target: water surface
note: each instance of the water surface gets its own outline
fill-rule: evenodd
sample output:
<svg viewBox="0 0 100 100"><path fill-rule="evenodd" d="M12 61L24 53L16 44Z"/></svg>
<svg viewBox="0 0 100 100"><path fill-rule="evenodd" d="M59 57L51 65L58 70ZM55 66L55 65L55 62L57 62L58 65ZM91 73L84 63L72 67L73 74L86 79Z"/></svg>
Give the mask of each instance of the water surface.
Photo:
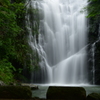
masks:
<svg viewBox="0 0 100 100"><path fill-rule="evenodd" d="M32 91L32 97L46 98L46 93L49 86L48 85L42 86L44 85L39 85L39 89L37 90ZM100 93L100 86L79 86L80 87L84 87L86 91L86 95L90 94L91 93ZM74 86L77 87L78 87L78 86Z"/></svg>

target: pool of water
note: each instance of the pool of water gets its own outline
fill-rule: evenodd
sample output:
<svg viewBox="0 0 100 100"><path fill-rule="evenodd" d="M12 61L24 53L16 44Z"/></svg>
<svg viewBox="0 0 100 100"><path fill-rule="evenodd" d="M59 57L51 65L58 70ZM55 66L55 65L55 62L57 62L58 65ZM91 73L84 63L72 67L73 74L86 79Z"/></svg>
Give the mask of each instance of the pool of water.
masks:
<svg viewBox="0 0 100 100"><path fill-rule="evenodd" d="M33 90L32 93L32 97L33 97L46 98L46 94L48 87L49 86L38 86L39 89L37 90Z"/></svg>
<svg viewBox="0 0 100 100"><path fill-rule="evenodd" d="M49 86L46 85L44 86L43 85L38 85L39 88L38 90L34 90L32 91L32 97L46 98L46 93ZM81 86L81 87L84 87L85 90L86 90L86 94L88 95L88 94L96 92L95 93L100 93L100 86ZM80 86L79 86L80 87Z"/></svg>
<svg viewBox="0 0 100 100"><path fill-rule="evenodd" d="M86 91L86 93L87 95L91 93L100 93L100 86L86 86L84 87Z"/></svg>

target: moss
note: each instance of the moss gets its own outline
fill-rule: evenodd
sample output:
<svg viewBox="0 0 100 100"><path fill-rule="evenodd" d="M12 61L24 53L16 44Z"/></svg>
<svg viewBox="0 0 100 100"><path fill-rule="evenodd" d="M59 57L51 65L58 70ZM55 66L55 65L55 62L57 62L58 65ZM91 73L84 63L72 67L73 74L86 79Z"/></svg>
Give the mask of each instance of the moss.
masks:
<svg viewBox="0 0 100 100"><path fill-rule="evenodd" d="M86 98L86 92L84 88L80 87L62 87L50 86L48 89L47 93L46 97L47 95L47 99L60 99L73 100L85 100Z"/></svg>
<svg viewBox="0 0 100 100"><path fill-rule="evenodd" d="M0 99L30 99L32 97L32 93L30 87L26 86L0 86Z"/></svg>

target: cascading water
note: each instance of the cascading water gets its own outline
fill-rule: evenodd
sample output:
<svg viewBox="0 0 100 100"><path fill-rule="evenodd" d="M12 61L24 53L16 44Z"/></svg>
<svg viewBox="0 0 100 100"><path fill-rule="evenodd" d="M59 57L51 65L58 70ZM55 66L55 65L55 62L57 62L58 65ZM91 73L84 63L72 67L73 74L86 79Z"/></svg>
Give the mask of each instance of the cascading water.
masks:
<svg viewBox="0 0 100 100"><path fill-rule="evenodd" d="M92 69L93 75L93 84L95 84L95 43L93 43L92 46L92 57L93 65Z"/></svg>
<svg viewBox="0 0 100 100"><path fill-rule="evenodd" d="M29 33L29 45L34 49L32 50L37 50L38 53L41 60L39 64L40 64L40 71L36 71L32 73L33 77L32 78L33 82L38 83L42 83L61 84L80 84L87 83L87 74L86 57L86 53L87 33L87 25L86 14L81 12L83 8L87 5L87 0L36 0L31 0L29 4L28 3L27 8L28 10L31 4L31 7L39 10L39 20L40 18L39 27L39 31L38 42L37 44L35 36L32 35L32 31L31 26L32 21L30 21L29 16L34 16L32 15L26 15L27 23L26 21L28 31Z"/></svg>

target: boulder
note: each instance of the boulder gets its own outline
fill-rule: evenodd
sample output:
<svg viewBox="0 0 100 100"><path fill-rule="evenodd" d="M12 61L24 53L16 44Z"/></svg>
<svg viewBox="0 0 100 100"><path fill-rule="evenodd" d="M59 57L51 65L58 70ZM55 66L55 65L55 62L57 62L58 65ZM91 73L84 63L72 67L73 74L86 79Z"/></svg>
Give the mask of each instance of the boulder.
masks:
<svg viewBox="0 0 100 100"><path fill-rule="evenodd" d="M6 86L6 84L2 81L0 79L0 86Z"/></svg>
<svg viewBox="0 0 100 100"><path fill-rule="evenodd" d="M30 87L26 86L0 86L0 99L28 99L32 98L32 93Z"/></svg>
<svg viewBox="0 0 100 100"><path fill-rule="evenodd" d="M35 90L39 89L38 86L31 86L31 88L30 86L31 90Z"/></svg>
<svg viewBox="0 0 100 100"><path fill-rule="evenodd" d="M32 89L30 90L35 90L39 89L37 85L25 83L21 83L21 86L28 86Z"/></svg>
<svg viewBox="0 0 100 100"><path fill-rule="evenodd" d="M92 93L88 95L86 99L87 100L100 100L100 94L96 93Z"/></svg>
<svg viewBox="0 0 100 100"><path fill-rule="evenodd" d="M82 87L63 87L59 86L61 87L57 86L50 86L47 91L46 98L49 99L61 99L65 100L63 99L68 100L86 100L86 92L84 88Z"/></svg>

